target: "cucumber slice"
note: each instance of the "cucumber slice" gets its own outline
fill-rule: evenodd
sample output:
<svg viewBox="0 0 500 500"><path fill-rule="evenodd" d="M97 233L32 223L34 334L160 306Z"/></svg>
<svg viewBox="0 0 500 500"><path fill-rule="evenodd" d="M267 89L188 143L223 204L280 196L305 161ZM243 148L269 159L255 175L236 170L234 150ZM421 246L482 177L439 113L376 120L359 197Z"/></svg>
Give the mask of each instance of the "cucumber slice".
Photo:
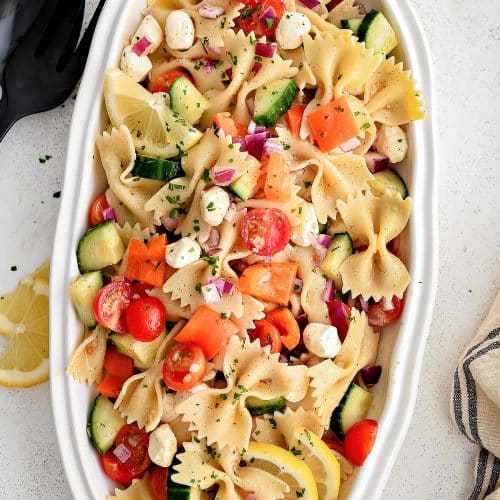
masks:
<svg viewBox="0 0 500 500"><path fill-rule="evenodd" d="M341 20L341 27L345 29L349 29L354 33L352 34L357 35L358 33L359 28L363 20L359 19L351 19L347 20L343 19L345 20Z"/></svg>
<svg viewBox="0 0 500 500"><path fill-rule="evenodd" d="M169 181L175 178L184 176L185 174L181 166L180 162L175 161L136 155L136 157L132 174L134 176L151 179L165 181Z"/></svg>
<svg viewBox="0 0 500 500"><path fill-rule="evenodd" d="M333 413L331 418L330 427L342 441L345 437L346 433L352 425L365 418L369 410L373 398L372 394L353 383L351 383L338 406Z"/></svg>
<svg viewBox="0 0 500 500"><path fill-rule="evenodd" d="M364 41L367 48L372 49L376 52L381 52L387 55L398 45L397 35L392 27L384 15L380 11L373 9L364 17L358 30L357 35L360 41Z"/></svg>
<svg viewBox="0 0 500 500"><path fill-rule="evenodd" d="M167 487L168 497L169 500L207 500L210 498L207 493L199 489L174 483L172 485Z"/></svg>
<svg viewBox="0 0 500 500"><path fill-rule="evenodd" d="M294 80L290 79L281 79L265 85L256 90L255 99L254 123L268 127L273 126L289 109L299 90Z"/></svg>
<svg viewBox="0 0 500 500"><path fill-rule="evenodd" d="M133 359L137 367L141 369L146 369L151 367L154 361L154 359L160 345L166 337L166 332L164 332L156 339L150 342L143 342L136 340L130 333L124 334L112 333L109 337L109 339L115 346L119 352Z"/></svg>
<svg viewBox="0 0 500 500"><path fill-rule="evenodd" d="M115 409L113 404L109 399L102 395L98 395L93 404L88 422L88 434L92 443L99 453L103 454L111 448L119 431L127 422L122 418L119 412Z"/></svg>
<svg viewBox="0 0 500 500"><path fill-rule="evenodd" d="M283 397L279 397L271 400L262 400L258 398L253 396L249 396L245 401L246 407L252 415L256 415L271 414L275 411L280 411L285 407L286 403L285 399Z"/></svg>
<svg viewBox="0 0 500 500"><path fill-rule="evenodd" d="M408 189L405 182L397 172L393 169L389 169L384 171L376 173L373 180L368 181L372 192L376 196L383 196L386 190L399 194L404 201L408 196Z"/></svg>
<svg viewBox="0 0 500 500"><path fill-rule="evenodd" d="M118 263L123 257L125 250L122 240L118 232L114 221L110 220L102 223L88 230L79 242L76 254L80 273L99 270L107 266Z"/></svg>
<svg viewBox="0 0 500 500"><path fill-rule="evenodd" d="M93 313L93 301L98 292L104 286L103 275L101 271L94 271L78 276L69 286L69 294L79 317L84 324L89 329L93 329L98 325Z"/></svg>
<svg viewBox="0 0 500 500"><path fill-rule="evenodd" d="M185 120L192 124L197 123L208 106L208 101L188 79L182 76L180 76L174 80L169 89L170 103L170 109L175 112L179 113Z"/></svg>
<svg viewBox="0 0 500 500"><path fill-rule="evenodd" d="M339 233L334 235L329 246L327 254L320 267L321 272L329 279L333 280L337 290L342 290L342 282L340 272L340 267L346 258L353 254L353 243L348 233Z"/></svg>
<svg viewBox="0 0 500 500"><path fill-rule="evenodd" d="M247 201L252 195L255 191L257 186L258 179L260 174L260 170L258 168L253 171L245 173L229 185L229 189L243 201Z"/></svg>

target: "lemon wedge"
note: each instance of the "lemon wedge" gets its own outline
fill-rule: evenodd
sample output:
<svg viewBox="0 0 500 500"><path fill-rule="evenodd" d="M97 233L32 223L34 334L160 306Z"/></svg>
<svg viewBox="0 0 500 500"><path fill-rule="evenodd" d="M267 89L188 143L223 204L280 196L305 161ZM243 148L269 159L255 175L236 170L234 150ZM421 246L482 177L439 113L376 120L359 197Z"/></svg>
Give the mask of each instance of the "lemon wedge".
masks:
<svg viewBox="0 0 500 500"><path fill-rule="evenodd" d="M0 384L15 387L28 387L48 380L49 376L49 271L49 263L47 262L29 276L21 280L16 290L10 294L0 295L0 335L8 340L3 351L0 355Z"/></svg>
<svg viewBox="0 0 500 500"><path fill-rule="evenodd" d="M151 93L120 70L114 67L106 72L104 82L104 97L106 106L112 125L118 128L123 124L129 129L136 149L141 155L166 158L178 155L194 146L202 138L202 133L190 125L179 115L170 110L166 101L166 94L160 93Z"/></svg>
<svg viewBox="0 0 500 500"><path fill-rule="evenodd" d="M291 453L306 464L312 472L317 486L318 494L318 498L332 500L337 499L340 485L340 464L332 452L319 436L305 428L299 426L294 429L293 436L294 441L290 449Z"/></svg>
<svg viewBox="0 0 500 500"><path fill-rule="evenodd" d="M318 492L313 474L306 464L288 451L275 445L264 443L249 442L249 446L244 458L248 465L261 469L271 474L285 482L289 487L289 491L283 498L286 500L316 500L326 498L318 496Z"/></svg>

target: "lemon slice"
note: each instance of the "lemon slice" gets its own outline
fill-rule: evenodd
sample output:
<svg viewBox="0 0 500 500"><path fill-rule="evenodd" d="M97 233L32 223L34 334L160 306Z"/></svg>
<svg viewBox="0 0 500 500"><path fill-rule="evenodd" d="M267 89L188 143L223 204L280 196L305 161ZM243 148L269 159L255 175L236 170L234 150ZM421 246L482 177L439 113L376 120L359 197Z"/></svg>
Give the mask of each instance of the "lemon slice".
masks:
<svg viewBox="0 0 500 500"><path fill-rule="evenodd" d="M312 472L316 482L318 493L318 498L323 499L333 500L337 499L340 483L340 465L335 456L325 443L321 440L319 436L303 427L295 427L293 434L294 442L290 449L293 455L299 459L303 460Z"/></svg>
<svg viewBox="0 0 500 500"><path fill-rule="evenodd" d="M104 95L106 107L112 124L116 127L124 125L129 129L136 149L142 155L167 158L177 155L189 149L197 143L202 136L201 132L187 123L181 116L171 111L167 105L165 98L167 94L159 93L151 93L120 70L114 68L106 71L104 83Z"/></svg>
<svg viewBox="0 0 500 500"><path fill-rule="evenodd" d="M294 456L291 452L272 444L251 442L250 441L249 446L244 458L249 465L263 470L282 480L289 486L290 490L283 498L286 500L316 500L325 498L327 497L318 497L318 492L313 474L305 463Z"/></svg>
<svg viewBox="0 0 500 500"><path fill-rule="evenodd" d="M8 339L4 350L0 355L0 384L17 387L27 387L49 380L49 313L48 309L49 301L49 263L47 262L38 269L31 275L21 280L16 290L10 294L0 295L0 335Z"/></svg>

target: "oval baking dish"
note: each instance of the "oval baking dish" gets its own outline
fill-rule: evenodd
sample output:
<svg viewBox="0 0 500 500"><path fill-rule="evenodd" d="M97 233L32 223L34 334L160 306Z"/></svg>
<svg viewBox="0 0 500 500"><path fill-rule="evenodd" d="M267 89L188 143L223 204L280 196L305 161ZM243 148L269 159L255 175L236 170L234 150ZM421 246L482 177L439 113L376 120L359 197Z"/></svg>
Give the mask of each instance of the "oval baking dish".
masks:
<svg viewBox="0 0 500 500"><path fill-rule="evenodd" d="M379 419L379 432L375 446L365 464L343 485L340 498L371 500L379 498L408 428L415 403L426 338L434 302L437 277L437 261L436 158L433 133L433 94L429 52L422 29L408 0L365 1L366 7L378 7L387 15L398 32L400 44L398 57L411 69L418 88L423 91L426 118L409 126L410 155L401 169L411 188L414 208L408 229L403 233L402 248L412 281L406 294L406 306L402 319L384 332L379 350L380 363L388 368L374 392L375 396L370 415ZM67 293L69 279L78 273L74 251L80 236L86 229L89 203L105 186L104 173L95 160L94 138L103 128L105 114L102 103L102 84L105 70L116 64L125 39L138 23L145 1L127 2L120 0L108 0L99 20L75 107L69 139L63 195L54 245L50 292L50 352L52 401L57 434L66 472L74 497L78 499L104 499L113 489L103 472L86 434L86 420L93 395L92 389L66 376L65 366L82 332Z"/></svg>

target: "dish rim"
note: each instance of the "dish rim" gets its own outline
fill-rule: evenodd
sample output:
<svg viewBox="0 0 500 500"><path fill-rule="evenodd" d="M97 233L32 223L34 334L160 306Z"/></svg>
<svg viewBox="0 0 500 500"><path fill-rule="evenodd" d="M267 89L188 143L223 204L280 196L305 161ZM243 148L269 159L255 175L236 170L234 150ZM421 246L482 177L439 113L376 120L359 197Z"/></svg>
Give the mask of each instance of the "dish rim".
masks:
<svg viewBox="0 0 500 500"><path fill-rule="evenodd" d="M400 42L413 75L424 95L426 118L422 121L413 123L410 130L410 143L416 152L412 164L412 195L414 202L418 200L419 211L413 209L410 225L411 236L412 282L408 291L406 307L391 357L390 366L391 379L385 394L377 441L366 463L359 471L348 496L350 500L374 500L380 497L408 429L414 409L425 347L430 325L437 285L438 248L437 227L437 156L435 146L434 89L430 52L424 33L413 7L408 0L378 0L386 14L393 19L399 33L405 33ZM88 122L95 111L96 102L101 98L103 74L110 57L105 49L117 43L113 28L118 21L123 23L122 0L108 0L103 9L96 29L73 113L68 143L63 192L54 243L50 281L50 362L52 407L57 437L67 478L75 498L96 498L82 456L85 451L80 449L77 442L71 412L69 380L65 372L67 360L65 345L70 303L66 292L74 250L71 237L73 224L82 192L82 185L78 182L85 168L91 168L89 160L95 149L88 129L82 141L82 124ZM71 165L86 165L81 169L74 169Z"/></svg>

